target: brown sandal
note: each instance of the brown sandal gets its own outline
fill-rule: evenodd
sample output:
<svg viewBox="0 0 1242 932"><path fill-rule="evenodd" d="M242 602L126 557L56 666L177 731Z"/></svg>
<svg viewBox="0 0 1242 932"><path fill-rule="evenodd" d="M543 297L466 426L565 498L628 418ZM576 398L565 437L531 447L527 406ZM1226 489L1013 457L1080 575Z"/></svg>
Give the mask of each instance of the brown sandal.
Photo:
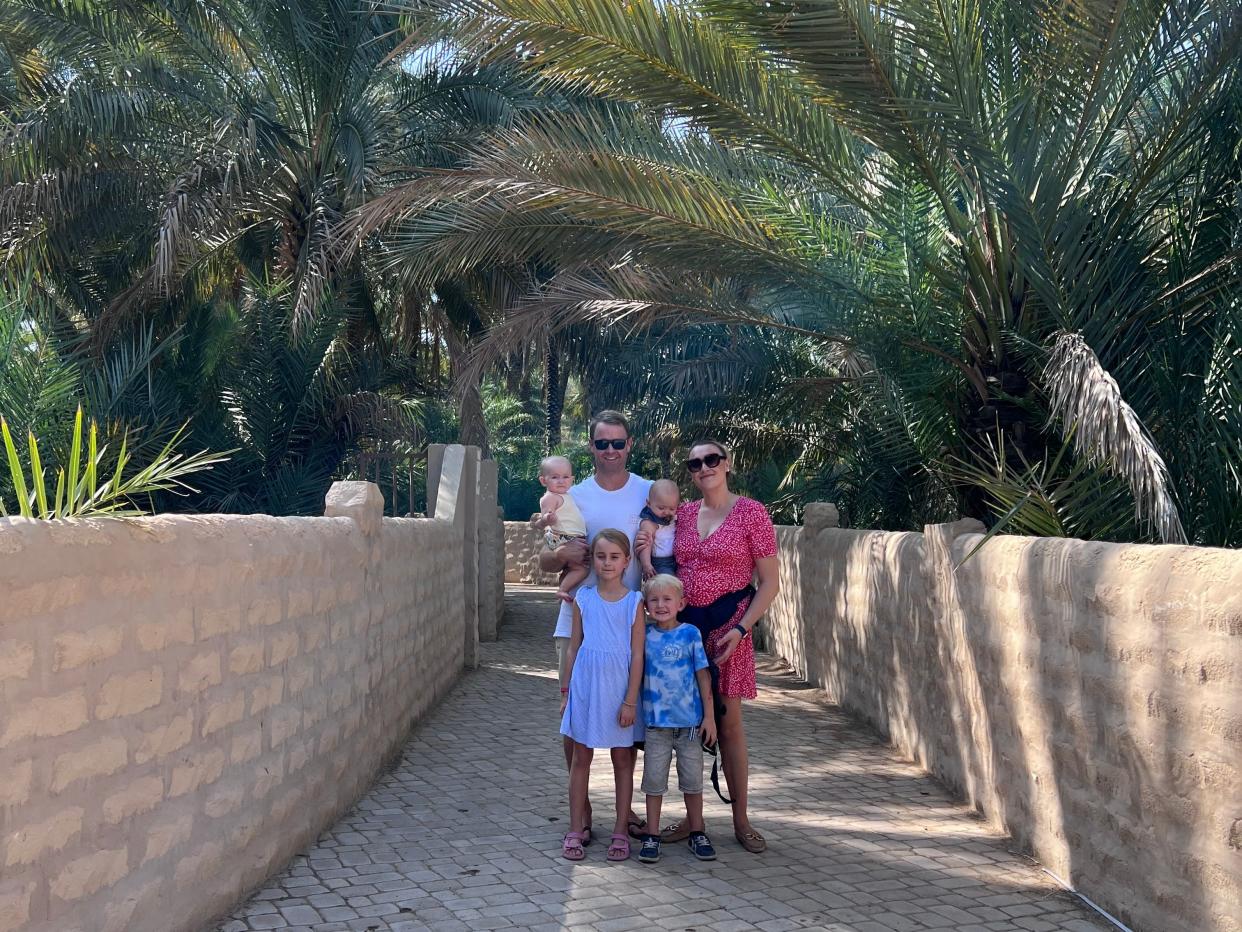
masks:
<svg viewBox="0 0 1242 932"><path fill-rule="evenodd" d="M754 830L744 833L740 833L735 830L735 837L745 850L751 853L761 853L766 850L767 846L766 841L760 832Z"/></svg>
<svg viewBox="0 0 1242 932"><path fill-rule="evenodd" d="M688 820L682 819L663 828L660 833L661 841L665 843L669 843L681 841L689 837L691 833L688 824Z"/></svg>

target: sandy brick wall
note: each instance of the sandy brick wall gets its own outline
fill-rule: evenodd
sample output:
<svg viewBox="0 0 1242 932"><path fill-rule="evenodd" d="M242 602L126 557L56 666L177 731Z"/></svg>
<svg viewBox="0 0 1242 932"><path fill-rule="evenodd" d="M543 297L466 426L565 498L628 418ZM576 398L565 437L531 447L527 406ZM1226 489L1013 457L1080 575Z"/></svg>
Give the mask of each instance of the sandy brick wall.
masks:
<svg viewBox="0 0 1242 932"><path fill-rule="evenodd" d="M258 516L164 516L147 519L46 522L0 519L0 931L167 932L197 930L267 876L352 804L401 745L411 725L453 684L462 667L461 533L442 520L379 519L365 524L346 517L283 519Z"/></svg>
<svg viewBox="0 0 1242 932"><path fill-rule="evenodd" d="M845 708L872 723L904 752L938 776L1051 870L1134 928L1146 932L1238 932L1242 922L1242 552L1202 548L1118 545L1000 536L962 563L981 538L968 521L904 534L839 529L809 525L779 530L784 589L767 622L776 649Z"/></svg>
<svg viewBox="0 0 1242 932"><path fill-rule="evenodd" d="M532 529L527 522L504 521L505 572L504 581L510 583L556 586L559 580L558 574L545 573L539 569L538 556L544 545L543 533Z"/></svg>

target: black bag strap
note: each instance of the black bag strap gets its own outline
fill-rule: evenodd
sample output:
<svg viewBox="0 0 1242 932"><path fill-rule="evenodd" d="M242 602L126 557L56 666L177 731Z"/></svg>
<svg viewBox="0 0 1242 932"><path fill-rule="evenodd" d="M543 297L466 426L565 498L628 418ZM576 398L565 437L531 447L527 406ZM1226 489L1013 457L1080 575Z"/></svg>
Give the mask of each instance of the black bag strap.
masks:
<svg viewBox="0 0 1242 932"><path fill-rule="evenodd" d="M727 804L731 805L735 804L733 800L725 796L720 786L719 771L720 765L719 746L718 742L709 746L704 743L704 751L712 755L712 767L710 777L713 787L720 799Z"/></svg>
<svg viewBox="0 0 1242 932"><path fill-rule="evenodd" d="M694 625L699 630L705 649L712 631L730 622L741 602L754 596L756 590L751 584L741 589L723 595L707 606L699 607L685 607L679 616L680 621ZM717 723L724 718L725 706L719 694L719 668L709 655L709 672L711 683L711 690ZM720 799L727 804L733 805L734 801L724 795L720 787L719 771L720 767L719 742L710 746L704 745L704 751L711 754L713 759L711 774L712 785Z"/></svg>

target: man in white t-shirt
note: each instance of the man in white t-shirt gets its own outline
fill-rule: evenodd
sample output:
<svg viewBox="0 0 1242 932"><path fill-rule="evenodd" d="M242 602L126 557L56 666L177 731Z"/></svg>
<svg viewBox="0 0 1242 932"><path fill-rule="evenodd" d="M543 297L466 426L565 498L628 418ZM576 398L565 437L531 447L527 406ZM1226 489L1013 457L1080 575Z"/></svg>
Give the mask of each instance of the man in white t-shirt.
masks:
<svg viewBox="0 0 1242 932"><path fill-rule="evenodd" d="M606 410L595 415L590 422L591 452L594 462L594 474L568 490L585 519L588 543L601 529L616 528L627 534L632 546L639 526L639 515L647 501L651 481L628 472L627 462L632 446L627 420L618 411ZM540 567L547 572L558 572L571 563L589 564L586 544L579 540L540 553ZM554 634L561 690L565 689L565 662L572 624L572 606L561 602ZM631 559L623 580L627 587L636 590L640 587L641 569L638 561ZM567 766L572 757L572 740L565 738L565 749ZM596 580L593 570L581 585L594 585Z"/></svg>

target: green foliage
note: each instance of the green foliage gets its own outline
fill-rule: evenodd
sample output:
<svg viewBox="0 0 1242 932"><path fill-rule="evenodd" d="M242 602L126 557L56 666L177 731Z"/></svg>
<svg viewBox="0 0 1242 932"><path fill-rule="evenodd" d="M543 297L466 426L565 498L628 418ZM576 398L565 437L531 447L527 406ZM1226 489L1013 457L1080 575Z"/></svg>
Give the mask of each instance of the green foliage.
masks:
<svg viewBox="0 0 1242 932"><path fill-rule="evenodd" d="M733 445L738 484L793 521L807 500L834 499L850 524L905 528L963 513L1021 530L1111 538L1242 543L1242 328L1238 244L1242 239L1242 11L1226 0L1166 0L1102 8L1080 4L685 0L412 0L394 7L321 0L165 0L119 4L0 0L0 408L18 439L33 431L46 452L69 448L76 404L98 424L102 450L128 449L136 465L157 462L172 438L230 455L181 496L154 489L156 507L316 514L334 476L379 480L394 514L421 507L421 455L427 439L478 442L498 457L505 512L520 519L534 509L538 458L558 437L585 474L585 419L606 405L635 415L636 470L678 478L683 446L705 434ZM16 501L18 497L13 473L0 474L0 496Z"/></svg>
<svg viewBox="0 0 1242 932"><path fill-rule="evenodd" d="M189 433L194 443L210 449L232 449L232 456L203 481L200 492L183 503L195 509L239 513L320 514L328 487L343 471L351 454L357 467L382 451L392 456L402 444L418 450L421 437L421 405L388 391L398 360L384 355L374 343L350 341L350 329L355 320L346 304L326 301L303 326L293 326L297 308L289 286L250 282L238 307L202 308L189 320L185 335L171 351L169 377L176 381L176 395L196 412Z"/></svg>
<svg viewBox="0 0 1242 932"><path fill-rule="evenodd" d="M817 485L847 496L852 519L900 527L957 511L994 521L1006 517L979 479L988 439L999 431L1008 474L1050 469L1068 435L1080 438L1082 453L1068 453L1075 491L1064 503L1109 502L1119 513L1081 512L1077 534L1114 536L1132 511L1169 518L1130 528L1139 539L1178 539L1174 502L1191 541L1238 544L1242 437L1230 412L1242 409L1236 376L1242 125L1242 12L1220 0L1165 0L1096 12L1078 5L895 2L887 4L635 0L445 0L440 5L465 53L498 60L521 42L532 74L559 88L613 98L615 106L556 115L477 145L461 169L414 179L368 205L374 218L387 215L408 265L457 269L531 253L554 269L517 314L489 337L502 355L541 329L608 349L625 340L667 339L712 324L742 343L761 331L768 350L804 360L804 367L764 377L717 353L684 368L717 382L713 416L743 442L749 435L792 465L784 488L797 495ZM1056 338L1076 332L1117 391L1090 394L1063 419L1049 396L1073 371L1048 371ZM700 402L674 391L658 356L634 394L672 423ZM1204 468L1192 476L1175 459L1182 451ZM1130 492L1114 496L1110 478L1124 473Z"/></svg>
<svg viewBox="0 0 1242 932"><path fill-rule="evenodd" d="M28 433L26 450L29 466L24 465L6 419L0 416L0 429L5 449L10 481L14 490L17 515L40 519L62 519L105 515L132 516L146 513L136 502L157 492L174 493L193 490L185 482L185 477L203 471L225 460L224 456L202 453L186 456L174 451L183 434L179 431L144 467L127 472L132 456L123 437L110 476L101 471L108 449L99 447L99 426L91 420L84 450L84 418L80 406L74 418L70 450L59 457L63 465L57 467L54 494L49 496L44 466L37 439L33 433ZM0 515L7 516L11 513L0 497Z"/></svg>

